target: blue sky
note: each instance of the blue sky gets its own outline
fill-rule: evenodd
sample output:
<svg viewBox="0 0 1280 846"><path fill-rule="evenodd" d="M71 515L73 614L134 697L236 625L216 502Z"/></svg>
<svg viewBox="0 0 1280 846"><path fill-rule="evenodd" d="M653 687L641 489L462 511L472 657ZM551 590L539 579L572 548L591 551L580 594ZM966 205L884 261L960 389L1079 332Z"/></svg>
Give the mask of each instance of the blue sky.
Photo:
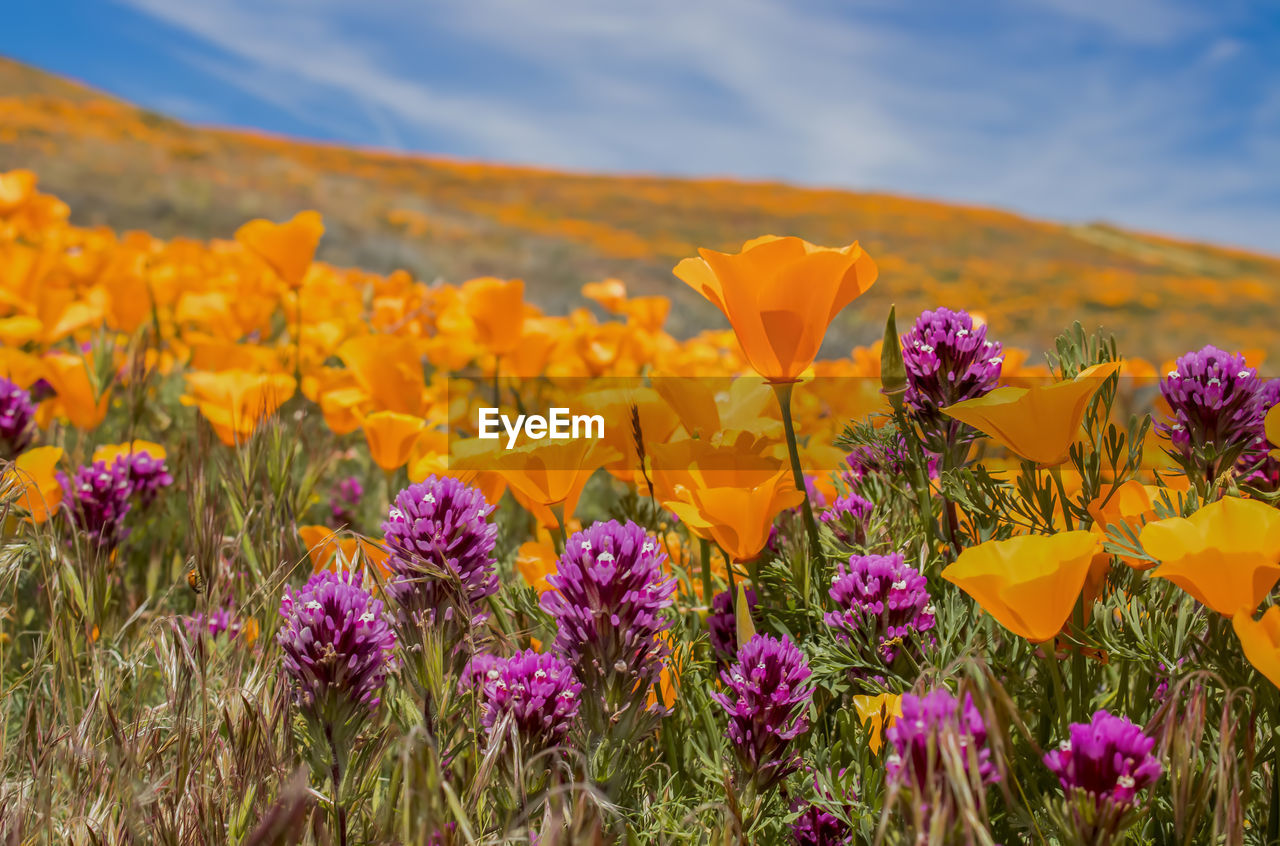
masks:
<svg viewBox="0 0 1280 846"><path fill-rule="evenodd" d="M1280 7L1272 0L970 0L477 0L41 0L8 10L0 52L70 76L182 119L397 149L591 170L737 176L896 192L1004 207L1047 219L1113 221L1128 226L1280 252Z"/></svg>

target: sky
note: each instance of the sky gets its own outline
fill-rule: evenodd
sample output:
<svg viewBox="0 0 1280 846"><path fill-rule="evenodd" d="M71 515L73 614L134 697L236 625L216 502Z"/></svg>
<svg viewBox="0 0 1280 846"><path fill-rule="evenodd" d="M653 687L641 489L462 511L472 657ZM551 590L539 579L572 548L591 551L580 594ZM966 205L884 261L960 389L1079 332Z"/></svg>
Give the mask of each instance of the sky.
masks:
<svg viewBox="0 0 1280 846"><path fill-rule="evenodd" d="M0 53L67 75L178 119L398 150L592 171L742 177L907 194L1005 208L1048 220L1113 222L1132 228L1280 252L1280 2L1268 0L600 0L39 0L7 10Z"/></svg>

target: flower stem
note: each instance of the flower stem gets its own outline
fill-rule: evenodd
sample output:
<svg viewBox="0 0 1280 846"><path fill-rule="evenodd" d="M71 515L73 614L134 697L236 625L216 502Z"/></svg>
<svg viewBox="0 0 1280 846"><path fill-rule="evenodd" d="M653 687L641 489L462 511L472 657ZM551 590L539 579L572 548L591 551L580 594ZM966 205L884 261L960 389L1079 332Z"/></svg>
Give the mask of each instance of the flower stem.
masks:
<svg viewBox="0 0 1280 846"><path fill-rule="evenodd" d="M713 586L711 570L710 552L708 540L700 537L699 542L701 562L701 575L703 590L703 601L709 608L713 599Z"/></svg>
<svg viewBox="0 0 1280 846"><path fill-rule="evenodd" d="M555 538L556 551L558 555L563 553L567 544L567 535L564 510L566 505L562 502L549 506L557 522L558 528L558 532Z"/></svg>
<svg viewBox="0 0 1280 846"><path fill-rule="evenodd" d="M1060 465L1054 465L1048 470L1056 485L1058 492L1067 530L1074 531L1074 521L1071 514L1068 499L1062 479Z"/></svg>
<svg viewBox="0 0 1280 846"><path fill-rule="evenodd" d="M794 386L794 382L782 382L772 384L780 406L795 486L804 496L802 503L803 517L809 541L811 559L817 560L821 553L819 534L805 483L798 450L798 445L793 423L791 409L791 402ZM810 558L803 560L799 588L802 592L803 603L807 608L810 603L810 593L811 573Z"/></svg>

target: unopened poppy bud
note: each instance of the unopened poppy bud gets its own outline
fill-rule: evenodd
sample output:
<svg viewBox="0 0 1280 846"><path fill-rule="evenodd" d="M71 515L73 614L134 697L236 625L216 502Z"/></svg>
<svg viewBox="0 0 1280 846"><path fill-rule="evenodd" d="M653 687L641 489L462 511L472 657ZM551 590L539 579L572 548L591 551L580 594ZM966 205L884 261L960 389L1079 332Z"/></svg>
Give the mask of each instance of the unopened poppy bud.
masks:
<svg viewBox="0 0 1280 846"><path fill-rule="evenodd" d="M903 404L903 398L907 388L907 374L896 324L896 306L892 306L887 322L881 349L881 373L882 393L886 395L895 411L901 411Z"/></svg>

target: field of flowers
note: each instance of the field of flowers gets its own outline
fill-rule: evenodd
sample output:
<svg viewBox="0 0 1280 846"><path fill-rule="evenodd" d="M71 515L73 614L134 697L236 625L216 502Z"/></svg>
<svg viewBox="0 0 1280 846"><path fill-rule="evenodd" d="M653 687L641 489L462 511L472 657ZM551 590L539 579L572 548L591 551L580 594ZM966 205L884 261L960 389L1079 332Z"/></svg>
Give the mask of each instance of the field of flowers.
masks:
<svg viewBox="0 0 1280 846"><path fill-rule="evenodd" d="M1157 364L1120 350L1110 336L1066 326L1043 365L1000 341L1001 325L945 308L867 313L885 339L835 359L818 355L837 314L871 308L869 290L893 300L894 275L858 244L828 249L793 237L758 237L730 253L704 249L676 264L673 276L722 315L720 327L679 340L664 329L672 303L609 278L587 284L567 315L531 306L522 281L485 276L454 285L339 268L314 260L326 226L319 213L249 222L209 243L79 227L28 170L0 174L0 448L4 458L0 552L0 842L97 844L840 843L1268 844L1280 842L1280 614L1280 381L1260 377L1254 360L1210 346ZM560 402L604 418L603 437L488 442L476 437L480 408L532 414Z"/></svg>

